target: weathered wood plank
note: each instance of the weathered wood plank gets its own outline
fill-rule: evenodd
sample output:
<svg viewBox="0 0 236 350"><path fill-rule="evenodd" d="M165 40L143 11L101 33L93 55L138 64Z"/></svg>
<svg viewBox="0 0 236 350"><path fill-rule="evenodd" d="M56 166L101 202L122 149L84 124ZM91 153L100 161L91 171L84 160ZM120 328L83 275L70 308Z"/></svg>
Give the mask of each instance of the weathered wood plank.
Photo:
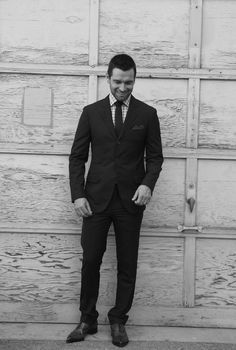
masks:
<svg viewBox="0 0 236 350"><path fill-rule="evenodd" d="M193 231L189 232L189 230L179 231L178 227L152 227L146 228L142 226L141 229L141 236L156 237L164 237L183 238L191 236L196 238L211 239L236 239L236 229L230 228L226 228L202 227L201 232L197 231ZM45 234L51 234L60 235L71 234L76 235L80 234L80 229L77 223L73 225L54 224L48 224L44 226L37 223L36 224L32 223L29 228L20 224L18 225L10 223L4 224L0 226L0 234L5 233L23 234L27 233L32 234L32 233ZM112 226L109 235L114 233Z"/></svg>
<svg viewBox="0 0 236 350"><path fill-rule="evenodd" d="M236 160L236 150L216 149L211 149L203 148L195 149L167 147L163 149L164 157L166 159L177 159L196 158L200 159L231 160ZM35 144L31 144L26 146L27 148L24 147L24 145L16 144L9 144L1 143L0 153L17 154L23 154L21 153L32 155L43 155L68 156L70 150L69 148L67 153L64 149L64 145L57 145L51 150L48 149L47 145L42 145L38 146Z"/></svg>
<svg viewBox="0 0 236 350"><path fill-rule="evenodd" d="M10 63L0 62L0 73L7 73L16 74L20 73L27 74L45 75L78 76L87 76L92 75L104 77L107 71L107 66L100 65L94 67L81 65L81 66L66 65L60 64L42 64L38 65L31 63ZM189 68L147 68L138 66L137 77L142 78L151 78L174 79L185 79L194 78L206 80L236 80L236 70L234 69Z"/></svg>
<svg viewBox="0 0 236 350"><path fill-rule="evenodd" d="M84 77L37 76L31 75L8 75L3 74L1 77L0 94L0 122L1 126L0 135L0 148L5 145L17 148L17 147L31 150L32 143L37 148L43 147L52 151L54 147L58 147L65 152L69 153L76 128L83 106L87 104L88 84L88 79ZM47 126L25 125L23 117L23 97L25 88L40 88L51 89L53 96L53 116L52 125Z"/></svg>
<svg viewBox="0 0 236 350"><path fill-rule="evenodd" d="M182 306L183 266L183 247L184 241L182 238L174 239L143 237L140 243L139 259L137 277L136 289L133 306L138 305L154 307L157 306ZM168 290L170 287L172 290Z"/></svg>
<svg viewBox="0 0 236 350"><path fill-rule="evenodd" d="M75 65L88 63L89 14L89 1L77 0L53 0L49 1L45 0L38 1L24 0L17 2L13 0L0 1L1 25L1 46L0 53L2 62L54 63L71 64Z"/></svg>
<svg viewBox="0 0 236 350"><path fill-rule="evenodd" d="M160 121L162 136L163 146L170 147L185 147L186 140L185 132L186 126L187 104L187 81L183 80L182 81L174 80L152 79L154 80L146 79L137 79L134 90L134 96L140 99L156 108ZM99 78L98 87L98 97L100 98L109 92L107 83L105 78Z"/></svg>
<svg viewBox="0 0 236 350"><path fill-rule="evenodd" d="M183 305L187 307L193 307L195 304L195 271L196 249L196 238L194 237L189 236L185 238L184 255L184 279L183 284L184 282L183 289Z"/></svg>
<svg viewBox="0 0 236 350"><path fill-rule="evenodd" d="M68 157L43 155L13 155L1 154L0 161L0 173L1 199L0 203L1 223L2 226L10 224L13 227L19 227L19 225L30 228L35 224L42 227L49 225L61 225L74 228L76 223L80 229L80 220L74 212L73 206L71 203L68 174ZM176 226L183 222L184 192L184 174L185 164L184 160L169 160L166 161L159 181L155 189L151 203L147 207L143 223L143 227ZM173 172L175 175L173 179Z"/></svg>
<svg viewBox="0 0 236 350"><path fill-rule="evenodd" d="M150 0L146 2L139 0L130 0L129 2L122 0L115 2L111 5L109 0L102 0L100 7L100 48L99 63L106 64L113 55L119 52L125 52L133 56L138 65L146 67L186 67L188 64L188 24L189 0L179 0L177 7L174 0ZM125 35L120 34L121 27Z"/></svg>
<svg viewBox="0 0 236 350"><path fill-rule="evenodd" d="M203 0L191 0L190 3L190 17L189 22L190 20L189 31L189 67L193 68L197 68L200 67L201 52L202 32L202 4Z"/></svg>
<svg viewBox="0 0 236 350"><path fill-rule="evenodd" d="M164 150L164 157L167 158L196 158L201 159L230 160L235 160L236 158L236 150L232 149L212 149L202 148L194 149L174 148L166 147Z"/></svg>
<svg viewBox="0 0 236 350"><path fill-rule="evenodd" d="M198 79L189 79L188 84L188 109L187 122L186 143L187 147L193 148L197 148L198 146L198 141L199 119L199 105L200 101L199 97L200 93L200 80Z"/></svg>
<svg viewBox="0 0 236 350"><path fill-rule="evenodd" d="M196 211L197 201L197 184L198 164L198 160L194 158L190 158L186 160L186 168L185 189L185 206L184 221L184 225L187 226L195 226L196 224L196 215L197 209Z"/></svg>
<svg viewBox="0 0 236 350"><path fill-rule="evenodd" d="M186 138L187 100L187 80L180 80L146 79L138 79L135 86L134 92L135 96L156 108L160 121L163 144L164 147L185 147L186 143Z"/></svg>
<svg viewBox="0 0 236 350"><path fill-rule="evenodd" d="M1 226L10 222L12 226L25 225L31 228L31 224L38 223L43 226L47 226L47 224L75 224L78 220L74 212L71 202L68 175L68 157L42 156L27 156L23 155L13 156L9 156L6 154L1 154L0 176L1 198L0 204Z"/></svg>
<svg viewBox="0 0 236 350"><path fill-rule="evenodd" d="M203 0L203 25L202 58L202 66L210 68L222 67L223 68L235 69L236 65L236 43L234 35L236 31L236 23L235 19L236 13L236 2L232 0L223 1L219 0Z"/></svg>
<svg viewBox="0 0 236 350"><path fill-rule="evenodd" d="M91 76L93 75L89 76L89 92L88 101L89 103L93 103L97 101L97 97L98 81L98 77L96 76Z"/></svg>
<svg viewBox="0 0 236 350"><path fill-rule="evenodd" d="M236 109L236 101L235 97L236 91L236 82L208 81L202 81L201 83L200 102L200 114L199 137L199 147L206 147L226 149L236 149L236 121L235 117Z"/></svg>
<svg viewBox="0 0 236 350"><path fill-rule="evenodd" d="M52 127L52 122L53 98L52 89L40 87L36 88L25 88L24 91L23 103L22 110L22 114L23 124L27 125Z"/></svg>
<svg viewBox="0 0 236 350"><path fill-rule="evenodd" d="M197 79L189 79L188 88L188 111L186 137L186 146L190 148L197 148L198 144L199 115L199 101L200 81ZM195 226L196 222L196 206L197 184L197 174L198 162L197 158L189 157L186 161L186 167L185 200L185 209L184 222L185 226ZM189 304L193 304L193 301L189 301ZM191 253L188 251L187 256Z"/></svg>
<svg viewBox="0 0 236 350"><path fill-rule="evenodd" d="M79 303L81 258L80 236L72 235L47 235L27 234L23 235L17 234L0 234L0 252L1 265L0 282L1 286L0 301L14 302L18 301L38 303ZM177 238L166 238L142 237L140 243L137 283L135 296L134 305L151 306L166 305L178 306L182 304L183 247L183 239ZM116 279L116 265L115 242L114 236L108 236L108 247L104 257L101 273L99 305L112 305L115 299ZM53 316L50 306L48 312L49 318ZM47 316L47 307L43 311ZM26 306L25 313L29 310Z"/></svg>
<svg viewBox="0 0 236 350"><path fill-rule="evenodd" d="M222 307L230 309L235 311L236 303L236 284L235 280L236 274L236 240L203 240L199 239L197 242L197 262L196 285L196 305L208 307L222 306ZM222 312L222 318L224 313Z"/></svg>
<svg viewBox="0 0 236 350"><path fill-rule="evenodd" d="M98 49L99 41L99 0L90 0L90 13L89 26L90 24L89 31L89 65L92 66L96 66L98 63L98 53L99 47Z"/></svg>
<svg viewBox="0 0 236 350"><path fill-rule="evenodd" d="M235 215L236 207L236 199L235 195L236 191L236 163L232 161L227 161L199 160L198 181L197 216L197 224L209 227L236 228L236 219Z"/></svg>
<svg viewBox="0 0 236 350"><path fill-rule="evenodd" d="M144 213L143 224L143 228L153 228L162 226L165 227L172 226L176 227L184 221L184 210L185 200L184 196L185 178L185 161L181 160L165 160L163 165L163 169L161 173L153 193L152 198L146 209Z"/></svg>

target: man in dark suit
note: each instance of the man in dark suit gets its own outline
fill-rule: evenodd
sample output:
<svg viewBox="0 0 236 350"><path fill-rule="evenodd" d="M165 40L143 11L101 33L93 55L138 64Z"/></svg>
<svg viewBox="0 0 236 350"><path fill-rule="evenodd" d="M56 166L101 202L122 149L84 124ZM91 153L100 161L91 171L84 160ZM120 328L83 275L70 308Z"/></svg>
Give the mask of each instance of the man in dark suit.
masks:
<svg viewBox="0 0 236 350"><path fill-rule="evenodd" d="M127 314L131 307L135 288L140 228L144 210L150 199L163 162L160 128L156 110L152 107L138 100L131 95L135 81L136 73L136 64L130 56L122 54L112 57L108 67L107 78L110 88L110 93L106 98L85 107L80 118L69 160L71 194L77 214L83 217L81 243L83 250L80 303L81 319L79 324L73 332L67 337L67 342L83 341L86 335L96 333L98 313L96 309L99 287L100 267L106 247L107 235L112 222L114 226L117 252L117 289L115 306L107 313L111 328L112 343L120 347L125 346L129 341L125 328L125 324L128 318ZM91 147L91 162L87 177L85 182L85 163L87 163L90 145Z"/></svg>

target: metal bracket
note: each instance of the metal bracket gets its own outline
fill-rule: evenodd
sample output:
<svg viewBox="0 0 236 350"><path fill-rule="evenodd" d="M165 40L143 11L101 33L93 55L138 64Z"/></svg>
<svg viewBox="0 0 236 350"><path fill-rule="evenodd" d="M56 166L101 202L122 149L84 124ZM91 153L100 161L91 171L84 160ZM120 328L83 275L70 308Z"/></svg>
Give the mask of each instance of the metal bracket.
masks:
<svg viewBox="0 0 236 350"><path fill-rule="evenodd" d="M201 226L189 226L189 227L187 226L179 225L177 229L178 229L178 232L188 231L192 231L192 233L197 232L195 231L199 232L203 232L203 227Z"/></svg>

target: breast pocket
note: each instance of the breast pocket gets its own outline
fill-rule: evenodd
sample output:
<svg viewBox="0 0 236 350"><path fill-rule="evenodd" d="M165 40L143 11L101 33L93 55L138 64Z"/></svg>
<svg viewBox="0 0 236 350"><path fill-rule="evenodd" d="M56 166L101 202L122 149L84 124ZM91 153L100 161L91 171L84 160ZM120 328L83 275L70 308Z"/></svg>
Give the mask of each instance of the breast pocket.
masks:
<svg viewBox="0 0 236 350"><path fill-rule="evenodd" d="M131 129L128 135L128 137L129 137L134 140L138 140L139 138L139 140L145 137L146 134L145 129L146 128L142 128L138 129L134 128L132 129Z"/></svg>

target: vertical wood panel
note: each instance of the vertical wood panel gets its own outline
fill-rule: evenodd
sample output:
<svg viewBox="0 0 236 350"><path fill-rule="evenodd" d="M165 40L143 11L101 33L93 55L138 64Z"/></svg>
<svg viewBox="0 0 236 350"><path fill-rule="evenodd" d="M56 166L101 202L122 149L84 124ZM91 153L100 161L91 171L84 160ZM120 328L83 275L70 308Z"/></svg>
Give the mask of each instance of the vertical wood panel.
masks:
<svg viewBox="0 0 236 350"><path fill-rule="evenodd" d="M99 0L90 0L90 14L89 25L90 23L89 30L89 65L94 66L98 65L98 54L99 34Z"/></svg>
<svg viewBox="0 0 236 350"><path fill-rule="evenodd" d="M186 171L185 190L186 194L185 195L185 225L188 226L193 226L196 224L196 220L197 196L197 180L198 166L198 162L196 158L188 158L186 161ZM191 207L193 204L192 210L191 212Z"/></svg>
<svg viewBox="0 0 236 350"><path fill-rule="evenodd" d="M200 68L202 23L202 0L190 0L190 14L189 37L189 68ZM184 265L184 275L183 298L183 305L189 307L193 307L195 298L195 265L196 249L195 247L196 241L195 237L191 237L191 230L185 232L189 234L185 238ZM192 148L197 148L198 142L198 131L199 109L200 79L189 79L188 88L188 104L187 125L186 146ZM185 209L184 222L187 227L191 227L195 226L196 218L196 205L197 199L196 195L197 191L197 176L198 160L195 158L186 158L186 171L185 194Z"/></svg>
<svg viewBox="0 0 236 350"><path fill-rule="evenodd" d="M185 238L184 263L184 276L183 297L183 305L187 307L193 307L195 304L195 267L196 261L195 263L196 255L196 241L195 237L194 237L189 236Z"/></svg>
<svg viewBox="0 0 236 350"><path fill-rule="evenodd" d="M190 78L188 84L188 104L187 125L187 130L186 141L187 147L196 148L198 147L198 141L199 119L199 115L200 93L200 79L194 79Z"/></svg>
<svg viewBox="0 0 236 350"><path fill-rule="evenodd" d="M190 16L189 37L189 67L192 68L196 68L200 67L201 48L202 32L202 1L204 0L190 0Z"/></svg>
<svg viewBox="0 0 236 350"><path fill-rule="evenodd" d="M98 0L90 0L90 27L89 34L90 32L89 39L89 65L93 67L97 66L98 65L99 43L99 9L100 1ZM97 93L98 77L95 75L91 75L90 74L89 79L89 80L88 103L92 103L96 101L97 99Z"/></svg>
<svg viewBox="0 0 236 350"><path fill-rule="evenodd" d="M94 75L90 75L92 76L89 76L89 88L88 99L88 103L92 103L97 101L97 97L98 91L97 93L98 87L98 77Z"/></svg>

